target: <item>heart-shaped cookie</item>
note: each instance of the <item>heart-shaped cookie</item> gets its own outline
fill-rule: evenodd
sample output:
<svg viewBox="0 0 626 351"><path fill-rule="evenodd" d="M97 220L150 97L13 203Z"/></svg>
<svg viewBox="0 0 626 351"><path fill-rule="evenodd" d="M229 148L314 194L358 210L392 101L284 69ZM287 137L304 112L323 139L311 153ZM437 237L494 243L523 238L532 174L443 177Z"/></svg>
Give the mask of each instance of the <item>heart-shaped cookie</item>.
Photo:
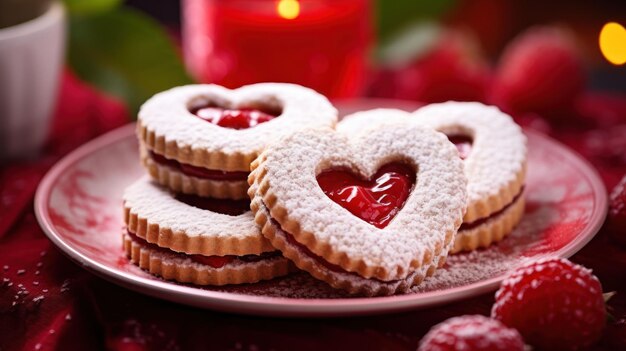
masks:
<svg viewBox="0 0 626 351"><path fill-rule="evenodd" d="M273 248L260 232L246 200L218 200L190 195L173 194L166 189L152 182L149 177L145 176L127 188L124 193L124 217L127 229L123 234L125 250L132 262L152 273L167 279L202 285L217 285L251 283L287 274L292 269L289 261Z"/></svg>
<svg viewBox="0 0 626 351"><path fill-rule="evenodd" d="M280 250L300 268L335 287L366 295L382 295L405 291L433 273L444 261L465 211L466 197L466 183L462 163L455 149L442 134L417 126L402 128L384 126L365 135L350 137L329 129L301 131L285 137L268 147L252 165L252 171L249 178L251 203L257 223L262 226L262 233ZM384 188L390 186L399 188L369 200L357 200L364 208L353 209L345 206L342 201L350 202L378 186ZM385 206L388 219L382 224L378 208L372 204ZM332 195L334 191L353 193L347 194ZM329 173L333 184L326 184Z"/></svg>
<svg viewBox="0 0 626 351"><path fill-rule="evenodd" d="M152 177L161 183L178 192L221 198L246 198L247 185L246 181L250 162L255 159L267 144L283 135L303 129L322 127L334 127L337 119L337 111L326 98L310 89L291 84L275 83L260 83L231 90L215 85L192 85L175 88L155 95L142 106L138 118L138 136L141 147L142 160Z"/></svg>
<svg viewBox="0 0 626 351"><path fill-rule="evenodd" d="M367 133L383 124L394 124L402 128L407 124L415 124L431 128L443 133L455 144L464 163L468 184L468 208L464 218L464 222L456 236L456 242L452 252L465 251L487 246L500 240L514 228L520 220L524 211L524 202L523 189L525 180L527 151L526 139L520 127L508 116L495 107L471 102L448 102L439 104L432 104L419 109L411 115L402 111L376 110L358 113L346 117L336 128L341 132L347 134Z"/></svg>

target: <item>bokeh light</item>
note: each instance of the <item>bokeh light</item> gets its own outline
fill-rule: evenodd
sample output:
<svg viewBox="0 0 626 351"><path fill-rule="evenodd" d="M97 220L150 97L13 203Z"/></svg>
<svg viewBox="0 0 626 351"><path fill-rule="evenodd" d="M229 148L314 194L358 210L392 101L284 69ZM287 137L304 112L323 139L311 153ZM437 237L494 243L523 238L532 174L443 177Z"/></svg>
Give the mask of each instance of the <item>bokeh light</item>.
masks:
<svg viewBox="0 0 626 351"><path fill-rule="evenodd" d="M599 38L599 46L604 57L611 63L615 65L621 65L626 63L626 29L618 23L614 22L609 22L602 27Z"/></svg>

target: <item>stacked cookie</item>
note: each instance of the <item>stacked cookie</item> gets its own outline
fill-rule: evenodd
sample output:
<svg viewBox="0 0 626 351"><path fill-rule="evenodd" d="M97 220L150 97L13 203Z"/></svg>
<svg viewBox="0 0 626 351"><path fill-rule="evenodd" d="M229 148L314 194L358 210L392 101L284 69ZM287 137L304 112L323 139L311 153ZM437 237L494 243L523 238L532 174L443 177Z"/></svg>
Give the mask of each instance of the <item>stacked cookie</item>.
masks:
<svg viewBox="0 0 626 351"><path fill-rule="evenodd" d="M133 263L161 277L186 283L217 285L251 283L287 274L292 268L291 263L264 238L255 222L249 207L247 179L251 163L267 144L283 135L309 128L334 127L337 117L336 109L322 96L309 89L289 84L256 84L232 91L216 85L196 85L180 87L158 94L146 102L140 110L137 128L142 163L150 174L129 187L124 193L124 206L126 229L123 235L126 253Z"/></svg>
<svg viewBox="0 0 626 351"><path fill-rule="evenodd" d="M250 283L287 274L296 267L339 289L367 296L403 293L442 267L449 253L482 248L503 238L519 221L524 209L523 195L526 155L525 139L519 127L497 109L474 103L450 103L427 106L412 114L396 110L374 110L350 115L335 128L337 112L327 99L308 89L290 84L264 83L231 90L212 85L198 85L176 88L157 95L144 104L139 114L138 133L142 162L150 174L128 188L124 197L127 230L123 234L127 254L134 263L156 275L181 282L216 285Z"/></svg>

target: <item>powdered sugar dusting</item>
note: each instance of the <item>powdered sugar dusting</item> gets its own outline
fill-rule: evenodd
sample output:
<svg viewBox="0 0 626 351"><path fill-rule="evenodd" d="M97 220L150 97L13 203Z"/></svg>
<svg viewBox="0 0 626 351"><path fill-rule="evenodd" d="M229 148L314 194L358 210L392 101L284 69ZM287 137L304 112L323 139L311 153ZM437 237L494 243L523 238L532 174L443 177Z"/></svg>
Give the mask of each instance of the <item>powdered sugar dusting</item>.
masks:
<svg viewBox="0 0 626 351"><path fill-rule="evenodd" d="M465 170L468 180L468 206L471 207L491 196L497 196L515 181L524 168L527 155L526 138L521 129L510 117L495 107L471 102L450 102L427 105L415 111L412 115L402 111L390 109L380 109L356 113L345 118L338 124L338 130L344 133L364 133L383 124L416 124L431 127L448 135L463 135L472 138L472 148L464 162ZM470 221L478 218L465 218ZM494 213L500 208L493 208Z"/></svg>
<svg viewBox="0 0 626 351"><path fill-rule="evenodd" d="M416 122L432 127L449 135L459 134L471 136L473 140L472 150L464 161L466 174L468 178L468 188L469 206L491 196L496 196L510 185L524 169L527 155L526 139L520 127L513 122L512 118L493 106L486 106L479 103L457 102L428 105L419 109L414 113Z"/></svg>
<svg viewBox="0 0 626 351"><path fill-rule="evenodd" d="M175 88L155 95L144 104L139 113L138 122L158 135L174 141L181 147L190 145L194 148L218 151L228 154L240 153L247 154L260 152L266 144L281 136L297 130L318 127L333 127L337 119L337 111L325 97L310 89L293 84L277 83L259 83L232 90L216 85L189 85ZM208 100L226 108L237 108L248 105L268 104L282 109L282 114L277 118L252 128L237 130L214 125L194 116L189 109L197 99Z"/></svg>
<svg viewBox="0 0 626 351"><path fill-rule="evenodd" d="M413 281L417 278L424 279L430 266L437 267L440 260L445 259L448 251L448 247L444 248L442 254L433 258L431 265L423 265L409 274L406 278L392 281L383 281L364 278L356 274L345 272L336 272L332 271L289 242L286 237L288 234L284 232L281 228L272 223L276 232L276 236L280 238L287 243L291 250L295 249L298 254L299 262L305 262L309 265L315 267L315 269L330 277L335 281L349 282L351 287L359 291L366 291L368 295L378 295L384 291L386 292L405 291L413 285ZM261 203L258 210L263 213L266 218L271 218L265 205Z"/></svg>
<svg viewBox="0 0 626 351"><path fill-rule="evenodd" d="M571 178L578 170L557 154L546 153L540 148L530 147L529 160L530 164L526 188L526 210L522 220L509 236L500 242L485 249L449 256L444 267L437 270L433 276L425 279L420 285L413 287L408 294L419 294L466 286L504 275L527 262L548 256L571 240L571 233L576 233L586 226L593 207L593 194L589 184L582 178ZM293 298L315 298L319 299L346 298L351 297L344 292L335 290L305 273L297 273L286 277L259 284L222 288L221 291L254 295ZM576 218L570 215L571 211L585 214Z"/></svg>
<svg viewBox="0 0 626 351"><path fill-rule="evenodd" d="M530 203L526 214L519 226L503 241L486 249L476 250L471 252L449 256L444 267L437 270L433 276L425 279L421 284L412 288L409 293L417 294L459 287L476 283L502 275L517 267L538 257L526 254L529 250L537 245L545 234L546 229L559 220L559 213L546 204ZM345 293L331 288L323 282L318 281L306 273L298 273L260 285L256 284L238 287L231 287L219 290L246 294L279 297L302 298L346 298L350 296Z"/></svg>
<svg viewBox="0 0 626 351"><path fill-rule="evenodd" d="M264 153L265 159L254 172L267 171L262 181L270 182L267 192L276 197L276 206L286 210L286 218L274 218L282 227L286 221L298 222L301 232L311 233L318 242L330 245L334 254L334 258L325 257L329 262L341 265L336 258L343 254L355 261L362 261L368 266L385 273L377 278L383 280L403 279L412 272L411 262L421 262L426 250L435 253L437 246L443 247L447 233L455 232L462 220L466 202L466 181L463 171L463 165L453 145L448 142L444 135L419 126L402 128L386 125L366 135L350 138L331 130L316 130L304 131L290 135L271 145ZM416 184L401 210L385 228L379 229L353 215L327 197L317 183L316 176L325 169L333 167L349 167L366 178L370 178L383 164L398 160L416 166ZM324 256L325 252L316 252L317 247L308 247L316 254ZM303 240L295 233L291 233L296 240Z"/></svg>
<svg viewBox="0 0 626 351"><path fill-rule="evenodd" d="M124 205L141 218L147 219L149 223L158 225L162 228L168 228L176 232L181 232L190 237L197 236L231 237L236 236L261 240L265 240L254 222L254 217L250 211L234 216L214 212L198 208L177 200L168 190L159 186L152 182L149 176L144 176L125 190L124 197Z"/></svg>
<svg viewBox="0 0 626 351"><path fill-rule="evenodd" d="M446 266L438 270L434 276L425 280L414 293L417 302L422 294L435 292L446 297L451 288L466 287L465 294L474 290L467 285L501 277L509 270L517 267L528 260L556 254L572 253L571 243L589 238L605 204L599 201L598 189L599 179L571 153L534 132L528 132L529 150L526 196L527 203L525 216L512 234L496 245L484 250L448 257ZM130 127L125 137L109 145L100 145L83 158L69 164L52 185L51 195L43 206L57 215L49 219L53 230L59 239L74 250L108 268L107 274L114 280L118 274L142 278L144 289L153 288L148 281L158 279L128 261L123 250L120 230L122 222L120 207L123 189L145 173L138 163L138 145ZM302 272L268 281L240 286L213 287L209 290L257 296L280 297L291 299L320 299L349 298L346 293L334 290L326 284ZM91 172L89 178L77 179L71 175L78 171ZM8 272L22 267L0 267ZM95 219L99 220L97 226L87 226ZM201 295L204 291L196 290L194 294ZM209 300L216 297L203 295ZM386 298L390 302L398 300Z"/></svg>

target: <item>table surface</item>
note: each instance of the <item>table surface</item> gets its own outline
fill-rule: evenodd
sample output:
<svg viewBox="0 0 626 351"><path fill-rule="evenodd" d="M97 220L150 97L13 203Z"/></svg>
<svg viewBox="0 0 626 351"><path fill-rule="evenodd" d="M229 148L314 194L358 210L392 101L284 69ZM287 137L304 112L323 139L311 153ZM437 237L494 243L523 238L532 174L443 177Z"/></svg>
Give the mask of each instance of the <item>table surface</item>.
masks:
<svg viewBox="0 0 626 351"><path fill-rule="evenodd" d="M489 314L493 300L493 293L432 309L380 316L331 319L289 319L254 317L226 314L192 308L151 298L111 284L88 273L63 256L42 233L34 217L32 203L36 186L47 169L64 154L93 137L128 122L128 114L122 105L84 85L68 73L65 73L49 144L44 154L37 160L14 162L1 166L0 171L0 312L0 348L4 350L21 349L98 349L103 348L131 350L163 349L274 350L360 349L365 350L415 350L419 340L431 326L450 317L465 314ZM620 117L612 124L580 128L551 126L531 118L523 118L519 121L538 128L578 150L597 167L609 190L626 171L626 148L620 148L616 154L608 154L602 147L590 146L589 140L607 140L626 125L626 99L600 96L589 97L604 103L603 112ZM604 228L587 246L571 259L592 269L602 282L605 291L618 291L608 304L617 322L611 323L597 350L616 349L612 344L626 337L626 251L615 245Z"/></svg>

